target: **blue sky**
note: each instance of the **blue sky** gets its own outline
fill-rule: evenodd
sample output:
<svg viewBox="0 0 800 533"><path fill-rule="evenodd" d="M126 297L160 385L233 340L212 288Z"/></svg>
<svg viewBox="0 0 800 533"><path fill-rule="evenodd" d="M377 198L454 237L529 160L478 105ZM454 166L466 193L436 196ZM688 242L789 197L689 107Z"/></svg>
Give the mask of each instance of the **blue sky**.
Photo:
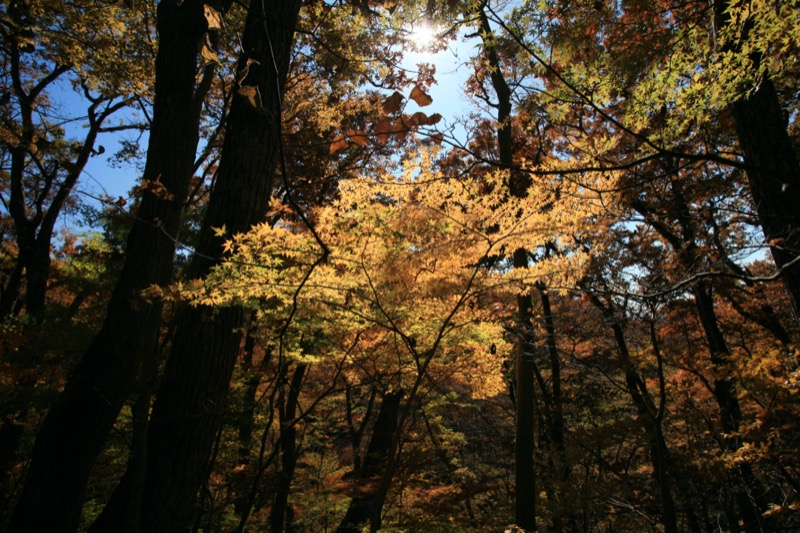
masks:
<svg viewBox="0 0 800 533"><path fill-rule="evenodd" d="M415 71L418 63L428 63L435 66L437 83L430 88L429 93L434 103L421 110L429 114L440 113L444 118L437 128L446 132L457 119L468 116L476 108L465 95L464 86L471 70L466 63L473 52L473 43L460 39L450 43L449 47L434 54L422 51L408 51L402 67ZM131 164L117 169L110 164L110 157L120 149L119 141L123 139L135 139L139 136L137 132L100 135L96 146L103 145L106 153L91 158L76 188L76 193L82 195L85 203L97 203L93 198L105 196L115 199L119 197L128 198L130 190L136 185L140 177L140 170ZM85 105L81 98L66 86L61 94L61 102L66 115L72 110L79 114ZM83 132L82 122L76 121L65 125L68 136L81 137ZM408 101L405 111L410 114L420 110L414 101ZM147 133L139 137L141 151L146 151ZM454 134L463 142L465 135L463 128L457 127ZM65 221L66 225L74 225L80 221Z"/></svg>

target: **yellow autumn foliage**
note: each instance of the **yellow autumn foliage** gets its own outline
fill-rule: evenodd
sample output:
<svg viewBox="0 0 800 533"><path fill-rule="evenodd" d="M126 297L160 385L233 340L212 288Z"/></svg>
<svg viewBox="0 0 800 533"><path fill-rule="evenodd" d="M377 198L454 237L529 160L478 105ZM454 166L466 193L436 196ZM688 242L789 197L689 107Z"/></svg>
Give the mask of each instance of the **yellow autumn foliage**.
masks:
<svg viewBox="0 0 800 533"><path fill-rule="evenodd" d="M358 367L358 358L370 358L371 371L399 375L398 387L425 374L468 388L474 396L492 396L503 388L501 364L510 349L505 334L508 316L497 312L497 302L547 276L551 287L565 284L579 276L582 263L576 251L516 272L502 259L490 268L488 258L498 258L524 245L548 241L565 243L581 230L580 188L559 195L571 208L570 214L554 208L543 209L544 190L523 200L508 196L503 171L479 178L447 179L435 170L438 149L431 149L409 155L400 173L342 181L336 201L314 210L310 217L329 254L324 262L314 265L323 252L310 230L299 222L263 223L245 234L236 235L226 246L231 255L199 286L190 284L185 296L195 304L215 306L241 304L260 309L262 319L278 325L291 314L307 339L315 329L337 333L339 349L326 346L326 358L347 358ZM273 212L287 211L276 206Z"/></svg>

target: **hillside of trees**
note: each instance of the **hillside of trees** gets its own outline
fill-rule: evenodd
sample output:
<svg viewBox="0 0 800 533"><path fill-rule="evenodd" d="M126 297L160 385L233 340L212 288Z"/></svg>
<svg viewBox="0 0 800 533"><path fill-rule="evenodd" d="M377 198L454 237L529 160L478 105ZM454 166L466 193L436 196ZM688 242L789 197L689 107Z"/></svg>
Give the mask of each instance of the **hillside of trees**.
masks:
<svg viewBox="0 0 800 533"><path fill-rule="evenodd" d="M236 0L4 0L0 9L0 530L14 533L329 532L799 532L800 526L800 0ZM471 112L455 117L431 93L445 75L428 63L408 64L409 54L452 53ZM136 185L124 194L96 192L121 175ZM432 28L434 40L423 44L420 28Z"/></svg>

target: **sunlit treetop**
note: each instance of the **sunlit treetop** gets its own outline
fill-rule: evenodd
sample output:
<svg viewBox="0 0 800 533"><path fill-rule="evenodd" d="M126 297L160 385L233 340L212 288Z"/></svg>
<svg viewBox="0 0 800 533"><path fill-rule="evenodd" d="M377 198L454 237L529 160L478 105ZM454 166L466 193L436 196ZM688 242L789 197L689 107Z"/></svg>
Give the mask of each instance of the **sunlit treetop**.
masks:
<svg viewBox="0 0 800 533"><path fill-rule="evenodd" d="M423 150L406 158L402 173L350 179L340 183L338 197L329 205L312 210L313 227L329 252L326 261L313 267L323 250L305 224L283 220L261 224L248 233L237 235L226 244L226 261L205 280L190 282L179 288L192 303L219 306L243 304L260 309L261 316L278 324L293 312L295 321L302 315L326 331L351 332L380 330L396 340L390 344L405 358L417 361L459 360L475 368L488 363L499 372L494 355L487 355L488 346L505 346L503 328L508 317L493 304L546 276L551 286L564 286L580 276L581 253L571 245L585 209L556 213L543 204L542 198L512 199L504 192L506 176L502 171L478 178L448 179L434 169L439 150ZM531 270L515 271L493 260L527 243L547 241L564 244L565 254L543 259ZM278 216L292 209L275 202L272 214ZM499 391L501 385L487 377L483 386ZM580 192L564 191L577 199ZM496 193L486 194L487 186Z"/></svg>

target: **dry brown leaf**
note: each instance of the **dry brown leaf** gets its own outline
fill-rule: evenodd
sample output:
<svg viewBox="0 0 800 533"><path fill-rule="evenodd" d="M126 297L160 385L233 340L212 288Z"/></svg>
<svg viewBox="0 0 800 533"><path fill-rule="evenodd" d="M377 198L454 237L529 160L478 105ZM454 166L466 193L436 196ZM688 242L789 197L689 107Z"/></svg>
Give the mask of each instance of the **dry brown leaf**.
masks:
<svg viewBox="0 0 800 533"><path fill-rule="evenodd" d="M389 142L390 134L394 132L394 126L391 121L387 120L381 120L373 126L372 130L376 137L378 141L383 142Z"/></svg>
<svg viewBox="0 0 800 533"><path fill-rule="evenodd" d="M392 131L396 138L401 141L404 140L409 132L414 129L414 128L405 121L407 117L403 117L400 121L395 122L393 126Z"/></svg>
<svg viewBox="0 0 800 533"><path fill-rule="evenodd" d="M399 92L395 91L394 93L385 100L382 106L384 113L389 114L398 112L401 108L402 102L404 98Z"/></svg>
<svg viewBox="0 0 800 533"><path fill-rule="evenodd" d="M424 107L431 104L433 100L430 96L423 91L419 87L415 85L410 94L410 99L414 100L420 107Z"/></svg>
<svg viewBox="0 0 800 533"><path fill-rule="evenodd" d="M141 184L139 188L143 191L151 194L160 199L170 201L174 199L174 195L158 180L152 180L142 179Z"/></svg>
<svg viewBox="0 0 800 533"><path fill-rule="evenodd" d="M207 23L207 30L220 30L222 27L222 17L221 13L208 4L204 4L204 15L206 19Z"/></svg>
<svg viewBox="0 0 800 533"><path fill-rule="evenodd" d="M334 154L338 152L347 148L348 142L344 135L337 135L334 139L330 146L329 153Z"/></svg>
<svg viewBox="0 0 800 533"><path fill-rule="evenodd" d="M436 146L441 146L443 142L444 138L443 134L442 133L438 133L436 134L435 134L430 137L434 144L438 145Z"/></svg>
<svg viewBox="0 0 800 533"><path fill-rule="evenodd" d="M441 114L437 113L434 114L428 117L427 124L425 125L434 125L440 122L443 118Z"/></svg>
<svg viewBox="0 0 800 533"><path fill-rule="evenodd" d="M350 141L359 146L367 146L369 141L367 134L361 130L348 130L347 135Z"/></svg>

